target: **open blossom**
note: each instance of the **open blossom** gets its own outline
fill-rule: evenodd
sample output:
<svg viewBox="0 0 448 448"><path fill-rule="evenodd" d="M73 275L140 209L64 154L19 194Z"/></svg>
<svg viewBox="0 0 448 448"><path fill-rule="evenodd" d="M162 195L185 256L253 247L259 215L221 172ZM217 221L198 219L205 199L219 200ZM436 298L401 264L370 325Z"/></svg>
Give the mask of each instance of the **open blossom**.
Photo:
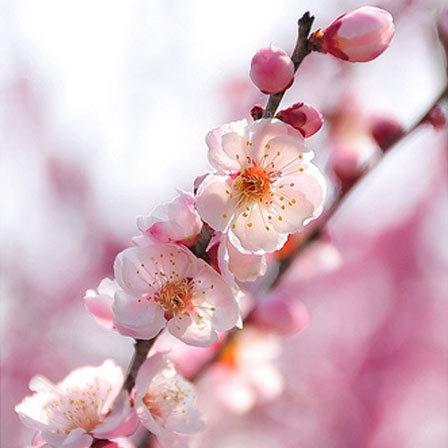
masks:
<svg viewBox="0 0 448 448"><path fill-rule="evenodd" d="M130 406L129 399L126 392L120 392L123 382L123 374L120 368L111 360L107 360L100 367L82 367L71 372L62 382L54 384L44 377L37 376L32 379L29 386L34 394L25 398L15 409L25 425L39 432L33 442L33 446L78 448L90 447L94 439L112 439L132 434L136 428L137 422L135 414Z"/></svg>
<svg viewBox="0 0 448 448"><path fill-rule="evenodd" d="M100 325L111 330L113 327L113 319L112 306L115 293L119 288L116 282L108 278L104 278L100 283L96 291L91 289L87 290L84 299L85 306L88 311Z"/></svg>
<svg viewBox="0 0 448 448"><path fill-rule="evenodd" d="M146 246L129 248L120 253L115 260L114 267L115 278L121 289L116 292L113 305L114 325L121 334L141 339L152 339L166 326L169 332L187 344L199 346L208 346L216 340L217 331L226 331L235 326L239 319L239 308L231 289L224 281L222 277L206 263L192 254L188 249L172 244L154 244Z"/></svg>
<svg viewBox="0 0 448 448"><path fill-rule="evenodd" d="M292 127L276 119L263 119L250 124L245 120L228 124L209 133L207 137L209 161L217 172L207 176L198 189L196 200L196 205L200 215L212 228L227 234L232 244L242 252L262 254L273 252L283 246L289 234L301 230L308 221L317 217L321 212L326 189L324 178L318 169L310 162L313 156L313 152L307 152L302 135Z"/></svg>
<svg viewBox="0 0 448 448"><path fill-rule="evenodd" d="M139 217L137 220L137 226L144 236L148 238L150 241L162 243L180 243L188 247L193 245L202 228L202 222L195 208L195 200L193 195L179 190L177 197L171 202L157 206L148 216ZM138 244L142 244L138 237L134 240Z"/></svg>
<svg viewBox="0 0 448 448"><path fill-rule="evenodd" d="M226 348L215 365L210 372L207 379L211 382L210 386L216 393L221 402L231 411L239 414L247 412L257 405L276 398L283 391L283 378L275 363L280 353L280 344L279 339L276 335L261 331L253 327L246 327L244 331L238 334Z"/></svg>
<svg viewBox="0 0 448 448"><path fill-rule="evenodd" d="M369 6L364 6L339 17L325 29L317 32L318 39L322 39L321 45L323 51L330 53L338 58L352 62L365 62L373 60L383 53L388 47L394 35L394 28L393 19L390 13L380 8Z"/></svg>
<svg viewBox="0 0 448 448"><path fill-rule="evenodd" d="M185 436L200 431L204 425L204 418L196 407L196 394L194 386L177 373L173 365L163 353L157 353L145 361L141 367L136 378L135 397L135 405L139 419L146 428L157 437L163 448L179 448L185 446L187 440Z"/></svg>

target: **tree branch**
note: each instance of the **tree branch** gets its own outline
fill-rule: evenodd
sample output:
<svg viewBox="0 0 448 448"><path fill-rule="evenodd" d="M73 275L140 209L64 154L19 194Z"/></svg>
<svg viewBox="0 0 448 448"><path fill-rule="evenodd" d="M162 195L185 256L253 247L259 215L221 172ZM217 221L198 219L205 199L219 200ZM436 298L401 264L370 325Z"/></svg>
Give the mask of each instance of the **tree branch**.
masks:
<svg viewBox="0 0 448 448"><path fill-rule="evenodd" d="M298 20L298 36L295 47L291 56L295 68L294 72L296 72L304 59L312 50L308 44L308 37L310 33L312 25L314 21L314 16L311 16L309 12L307 12ZM273 118L278 107L287 89L283 91L272 95L271 94L263 114L263 118Z"/></svg>

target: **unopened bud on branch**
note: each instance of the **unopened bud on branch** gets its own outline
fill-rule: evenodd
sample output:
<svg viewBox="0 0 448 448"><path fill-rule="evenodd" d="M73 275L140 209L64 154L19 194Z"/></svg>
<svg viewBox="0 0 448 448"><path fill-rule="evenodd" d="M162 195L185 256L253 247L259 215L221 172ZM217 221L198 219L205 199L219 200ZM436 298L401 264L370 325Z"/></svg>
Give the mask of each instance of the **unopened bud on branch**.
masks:
<svg viewBox="0 0 448 448"><path fill-rule="evenodd" d="M254 84L264 93L269 94L273 94L281 92L288 88L292 84L294 77L294 65L291 59L286 52L281 49L271 45L271 46L259 50L252 58L250 72L250 77Z"/></svg>

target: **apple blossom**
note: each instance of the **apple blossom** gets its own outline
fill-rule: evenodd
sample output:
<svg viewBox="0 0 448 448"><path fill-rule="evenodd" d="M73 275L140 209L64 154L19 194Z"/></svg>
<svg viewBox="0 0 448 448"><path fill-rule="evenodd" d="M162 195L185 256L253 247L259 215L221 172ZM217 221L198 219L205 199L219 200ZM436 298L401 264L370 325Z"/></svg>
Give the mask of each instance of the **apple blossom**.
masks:
<svg viewBox="0 0 448 448"><path fill-rule="evenodd" d="M39 432L33 442L34 446L78 448L90 447L94 439L111 439L132 434L136 428L137 422L136 417L130 405L129 398L126 392L120 392L123 382L123 374L120 368L111 360L107 360L100 367L82 367L71 372L62 382L54 384L44 377L37 376L32 379L29 386L34 394L25 398L15 409L23 423L27 426Z"/></svg>
<svg viewBox="0 0 448 448"><path fill-rule="evenodd" d="M338 58L352 62L367 62L376 58L384 52L388 47L394 35L394 28L393 19L390 13L380 8L369 6L364 6L355 10L342 15L335 20L327 28L318 31L311 36L311 40L317 47L319 51L327 52Z"/></svg>
<svg viewBox="0 0 448 448"><path fill-rule="evenodd" d="M302 135L292 127L276 119L263 119L250 124L245 120L234 122L210 132L207 137L209 162L217 170L204 179L197 191L196 202L197 209L203 220L216 230L227 234L232 244L241 252L261 254L273 252L283 246L289 233L296 232L321 213L326 190L325 180L316 166L311 163L313 152L307 152Z"/></svg>
<svg viewBox="0 0 448 448"><path fill-rule="evenodd" d="M193 195L182 191L178 191L178 196L171 202L157 206L148 216L139 217L137 220L137 226L144 236L151 241L161 243L180 243L188 247L193 245L202 228L202 222L195 208L195 200ZM134 240L139 244L140 243L138 237Z"/></svg>
<svg viewBox="0 0 448 448"><path fill-rule="evenodd" d="M188 249L172 244L154 244L146 246L129 248L120 253L115 260L114 267L115 278L121 289L116 292L113 307L113 317L115 326L121 334L140 339L152 339L166 326L169 332L187 344L199 346L208 346L216 340L217 331L226 331L235 326L239 319L239 308L231 289L219 274L206 263L192 254Z"/></svg>
<svg viewBox="0 0 448 448"><path fill-rule="evenodd" d="M135 389L135 405L138 417L144 426L157 437L163 448L177 448L185 445L187 435L200 431L204 425L204 418L195 405L196 397L194 386L177 373L172 362L168 360L165 354L159 352L147 359L141 367L137 375Z"/></svg>
<svg viewBox="0 0 448 448"><path fill-rule="evenodd" d="M250 72L250 78L254 83L263 93L270 94L281 92L288 88L292 83L294 79L294 65L291 59L286 52L282 49L272 46L260 49L252 58Z"/></svg>
<svg viewBox="0 0 448 448"><path fill-rule="evenodd" d="M319 131L323 124L323 118L321 113L314 107L299 101L286 109L279 111L276 115L280 120L292 126L296 129L300 131L303 137L307 138Z"/></svg>
<svg viewBox="0 0 448 448"><path fill-rule="evenodd" d="M100 325L111 330L113 327L113 318L112 307L114 294L119 288L116 282L108 278L104 278L100 283L96 291L90 289L86 291L84 298L84 303L87 310L95 319Z"/></svg>
<svg viewBox="0 0 448 448"><path fill-rule="evenodd" d="M210 382L209 387L214 390L222 403L231 411L240 414L247 412L257 404L266 402L277 397L283 391L283 379L280 372L274 363L280 354L281 348L279 339L276 335L259 330L253 327L245 327L244 331L237 334L226 347L218 361L209 373L205 380Z"/></svg>

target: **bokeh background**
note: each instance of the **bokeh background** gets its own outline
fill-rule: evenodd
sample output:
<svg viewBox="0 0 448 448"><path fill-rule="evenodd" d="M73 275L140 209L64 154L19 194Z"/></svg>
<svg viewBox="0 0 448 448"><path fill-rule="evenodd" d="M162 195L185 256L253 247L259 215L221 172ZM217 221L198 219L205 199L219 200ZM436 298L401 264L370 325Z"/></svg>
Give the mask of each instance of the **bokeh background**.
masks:
<svg viewBox="0 0 448 448"><path fill-rule="evenodd" d="M367 3L353 0L196 1L166 0L4 0L0 2L1 285L1 447L29 447L31 434L18 420L12 407L26 395L28 380L37 372L57 381L75 367L114 357L125 369L131 356L132 341L100 328L84 309L82 295L110 273L114 257L136 232L134 218L175 195L175 188L191 190L194 177L207 171L205 135L213 126L246 116L253 103L265 101L248 79L249 60L257 49L272 42L290 52L294 45L297 18L308 9L316 16L316 26L324 26L341 13ZM329 237L311 247L291 268L280 286L298 296L309 309L312 324L300 334L283 339L274 365L284 379L283 393L243 414L232 412L213 392L215 385L206 379L200 384L201 400L209 419L208 429L194 440L194 446L222 448L372 447L441 448L448 446L448 246L447 135L426 125L401 142L354 191L331 222ZM443 0L393 0L374 3L387 9L395 16L396 35L390 50L369 64L348 65L315 53L306 60L284 104L301 100L315 105L329 117L322 131L309 141L322 168L327 169L335 139L330 120L340 110L357 129L355 141L349 128L344 131L351 145L373 145L363 126L372 116L391 116L408 127L423 113L442 89L445 81L444 57L434 25Z"/></svg>

